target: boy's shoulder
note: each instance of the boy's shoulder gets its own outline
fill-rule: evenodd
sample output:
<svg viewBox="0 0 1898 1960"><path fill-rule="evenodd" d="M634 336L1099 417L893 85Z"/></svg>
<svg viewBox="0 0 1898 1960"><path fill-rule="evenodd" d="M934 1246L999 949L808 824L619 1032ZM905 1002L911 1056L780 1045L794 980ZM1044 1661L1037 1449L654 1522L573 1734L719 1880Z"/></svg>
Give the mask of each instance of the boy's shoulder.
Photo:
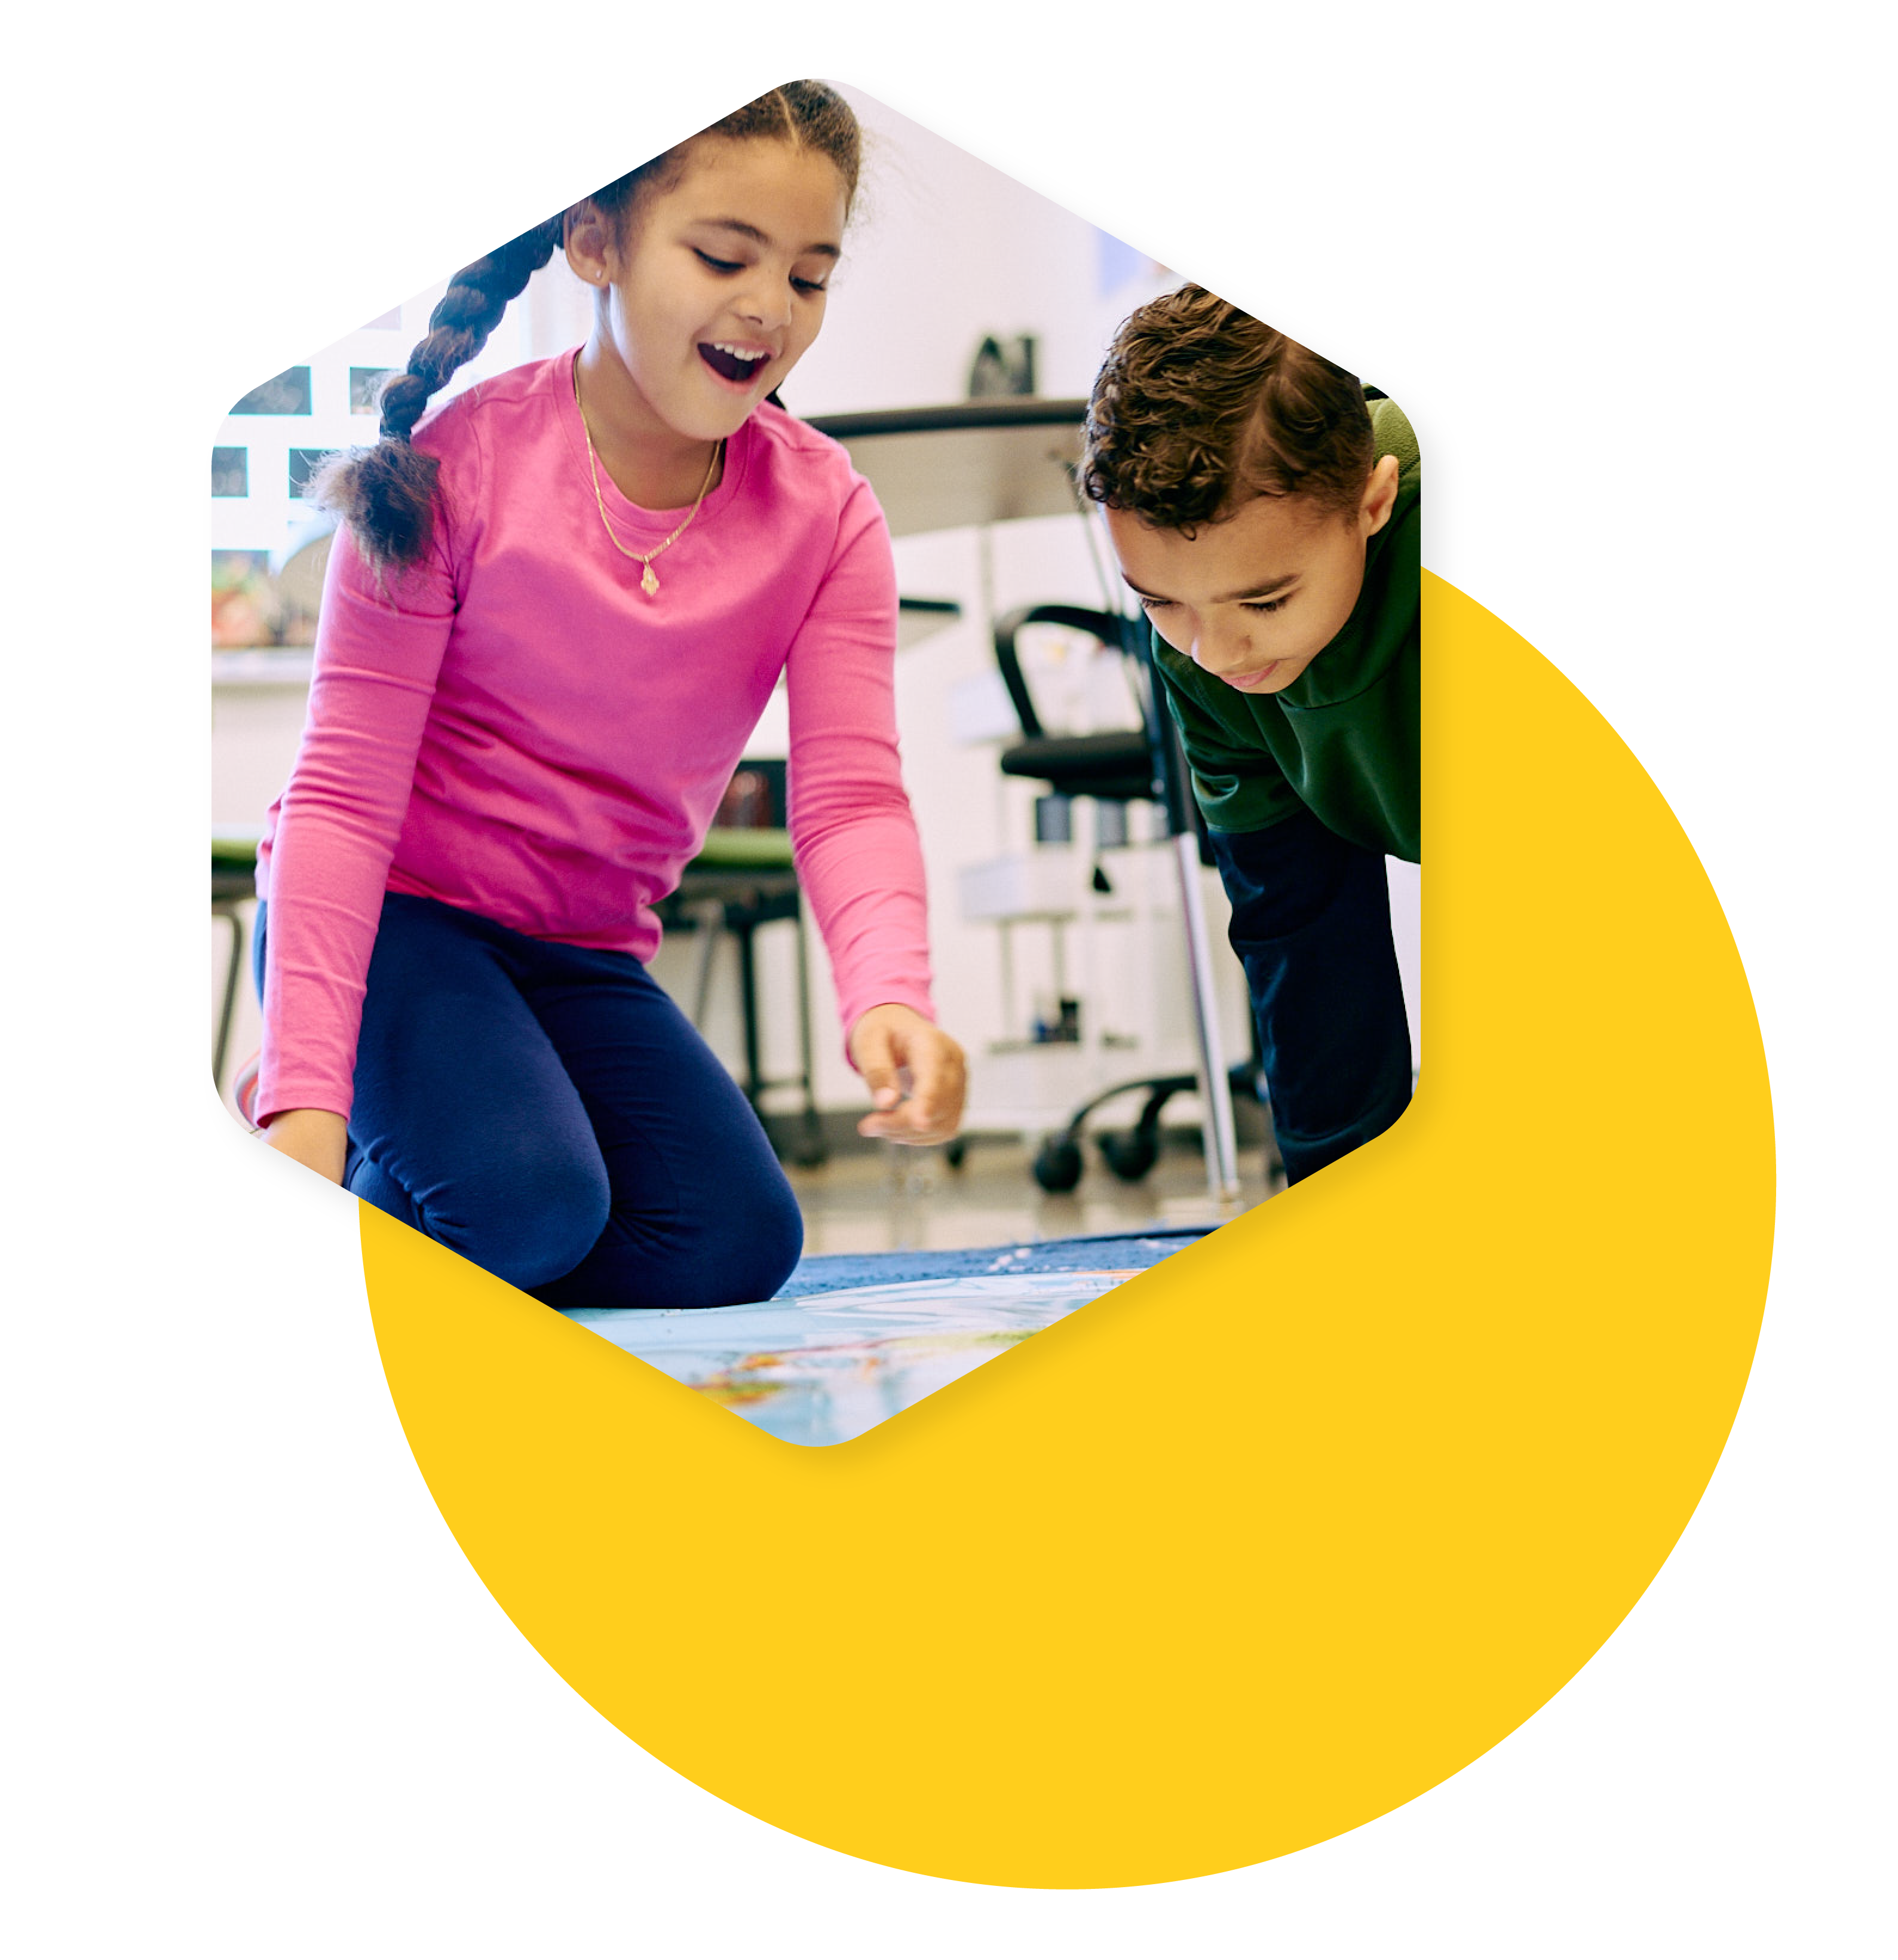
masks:
<svg viewBox="0 0 1898 1960"><path fill-rule="evenodd" d="M1420 450L1413 427L1400 406L1386 396L1368 394L1366 404L1371 417L1375 454L1394 454L1399 460L1400 492L1407 487L1414 490L1421 479Z"/></svg>

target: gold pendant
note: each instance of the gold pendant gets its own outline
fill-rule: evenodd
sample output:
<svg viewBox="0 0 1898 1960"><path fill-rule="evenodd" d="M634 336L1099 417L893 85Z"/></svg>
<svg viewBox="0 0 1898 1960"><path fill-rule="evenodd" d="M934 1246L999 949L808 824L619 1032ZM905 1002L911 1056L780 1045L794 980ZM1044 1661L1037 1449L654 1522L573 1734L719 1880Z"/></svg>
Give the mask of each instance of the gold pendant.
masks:
<svg viewBox="0 0 1898 1960"><path fill-rule="evenodd" d="M650 563L646 562L641 581L642 590L649 597L656 594L659 589L659 583Z"/></svg>

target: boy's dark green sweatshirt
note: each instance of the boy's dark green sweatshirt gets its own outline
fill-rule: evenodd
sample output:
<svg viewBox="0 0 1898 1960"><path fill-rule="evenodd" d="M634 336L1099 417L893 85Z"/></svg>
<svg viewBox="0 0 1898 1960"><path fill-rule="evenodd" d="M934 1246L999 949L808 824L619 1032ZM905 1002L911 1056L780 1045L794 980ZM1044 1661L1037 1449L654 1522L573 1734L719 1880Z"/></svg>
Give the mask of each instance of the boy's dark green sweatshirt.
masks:
<svg viewBox="0 0 1898 1960"><path fill-rule="evenodd" d="M1396 403L1381 398L1369 401L1377 455L1395 454L1400 465L1398 493L1390 520L1368 542L1364 587L1347 624L1289 686L1273 695L1250 695L1226 686L1154 635L1154 652L1180 726L1198 800L1212 829L1229 832L1263 830L1306 806L1333 830L1360 846L1419 863L1419 658L1420 460L1414 432Z"/></svg>

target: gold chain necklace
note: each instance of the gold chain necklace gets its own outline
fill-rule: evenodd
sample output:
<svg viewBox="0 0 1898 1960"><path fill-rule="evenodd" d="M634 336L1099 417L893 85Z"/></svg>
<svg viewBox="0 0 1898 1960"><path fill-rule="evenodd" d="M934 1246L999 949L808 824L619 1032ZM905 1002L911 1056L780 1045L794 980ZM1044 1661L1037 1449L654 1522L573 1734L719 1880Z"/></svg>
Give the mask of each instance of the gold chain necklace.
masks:
<svg viewBox="0 0 1898 1960"><path fill-rule="evenodd" d="M601 520L610 542L623 555L642 564L641 589L649 597L657 595L660 584L651 562L677 540L691 524L704 500L724 446L722 438L715 445L698 496L683 522L650 552L635 552L623 542L614 531L604 504L596 457L580 396L576 355L572 375L576 408L581 421L593 485Z"/></svg>

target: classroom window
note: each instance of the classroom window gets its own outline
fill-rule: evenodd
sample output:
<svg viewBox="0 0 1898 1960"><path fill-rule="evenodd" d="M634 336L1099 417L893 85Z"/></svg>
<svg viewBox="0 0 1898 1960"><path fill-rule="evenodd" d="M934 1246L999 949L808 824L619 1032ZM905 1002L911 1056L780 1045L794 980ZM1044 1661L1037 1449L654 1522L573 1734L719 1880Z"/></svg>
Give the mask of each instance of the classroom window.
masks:
<svg viewBox="0 0 1898 1960"><path fill-rule="evenodd" d="M212 495L215 498L244 498L248 495L247 469L247 450L242 447L214 447L212 453Z"/></svg>
<svg viewBox="0 0 1898 1960"><path fill-rule="evenodd" d="M290 368L250 390L234 405L229 412L233 415L308 415L312 413L311 371L307 364Z"/></svg>
<svg viewBox="0 0 1898 1960"><path fill-rule="evenodd" d="M384 380L398 371L385 367L352 367L349 370L349 407L351 414L373 414L377 411L377 393Z"/></svg>
<svg viewBox="0 0 1898 1960"><path fill-rule="evenodd" d="M288 452L288 495L294 498L306 498L310 479L331 451L323 449L291 447Z"/></svg>

